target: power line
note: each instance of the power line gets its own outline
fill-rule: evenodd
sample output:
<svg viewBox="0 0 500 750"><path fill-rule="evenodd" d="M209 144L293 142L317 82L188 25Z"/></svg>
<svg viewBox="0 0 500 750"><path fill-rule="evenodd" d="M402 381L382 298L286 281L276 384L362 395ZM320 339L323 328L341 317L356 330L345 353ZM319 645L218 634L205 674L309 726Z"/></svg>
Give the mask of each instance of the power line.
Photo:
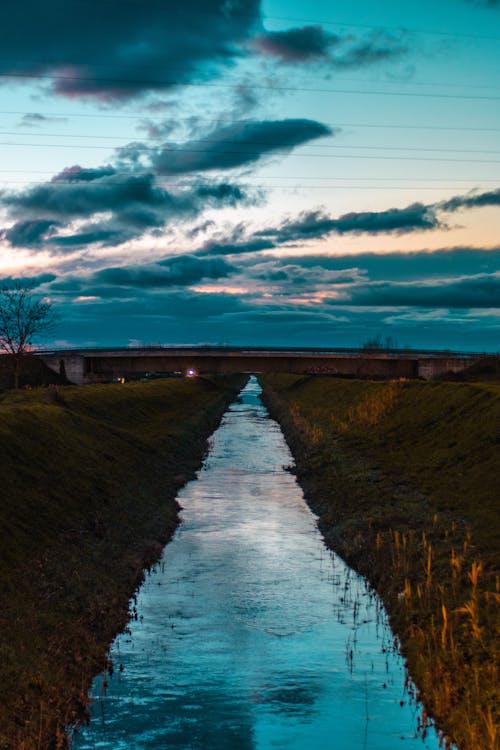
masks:
<svg viewBox="0 0 500 750"><path fill-rule="evenodd" d="M456 148L444 148L401 146L387 146L359 144L354 145L336 144L318 144L308 143L308 148L349 149L423 152L452 153L481 153L500 154L500 150L488 149L470 149L466 147ZM245 140L239 141L222 141L218 139L202 138L189 139L189 143L208 144L217 144L223 147L227 144L235 144L243 146L269 146L277 148L281 147L280 142L260 141L249 141ZM85 134L45 133L36 133L37 137L46 137L111 140L116 141L116 136ZM20 135L18 131L8 131L0 130L0 136L7 135ZM177 152L177 148L173 146L162 145L158 147L164 150ZM190 151L190 149L184 149L180 144L179 152ZM125 146L130 142L130 138L126 138ZM220 153L229 153L223 149ZM153 149L155 147L147 147Z"/></svg>
<svg viewBox="0 0 500 750"><path fill-rule="evenodd" d="M237 88L242 84L204 81L195 82L169 80L109 78L101 78L86 76L22 73L11 72L9 73L0 73L0 78L15 78L39 80L44 79L63 81L75 81L99 84L126 84L135 87L167 88L177 86L221 88ZM386 96L400 96L426 98L469 100L499 101L500 97L496 96L456 94L444 94L398 91L394 92L371 90L301 87L252 85L245 84L246 88L258 90L286 91L320 93L327 93Z"/></svg>
<svg viewBox="0 0 500 750"><path fill-rule="evenodd" d="M362 127L386 129L402 129L425 130L452 131L483 132L500 132L500 128L491 127L475 127L453 126L421 125L395 124L354 123L343 123L339 122L336 127Z"/></svg>
<svg viewBox="0 0 500 750"><path fill-rule="evenodd" d="M466 34L458 32L446 32L405 27L389 26L385 24L381 27L376 25L346 23L346 22L331 20L318 20L302 18L289 18L277 16L265 16L264 19L281 20L289 20L298 23L316 23L327 26L339 26L349 28L359 28L372 30L376 30L382 28L383 31L394 31L400 33L415 33L425 35L431 35L451 37L456 38L479 39L491 41L500 41L500 36Z"/></svg>
<svg viewBox="0 0 500 750"><path fill-rule="evenodd" d="M498 84L470 83L453 83L441 80L423 81L417 81L409 79L397 80L383 80L372 78L363 78L362 81L369 84L373 83L391 86L397 85L414 86L419 87L423 86L465 89L498 89ZM31 66L41 66L45 71L38 73L6 73L1 75L26 75L36 77L57 77L57 73L53 75L48 69L52 66L56 69L62 64L60 60L25 59L21 60L17 59L15 64L28 68ZM108 63L92 62L92 68L110 68L112 69L129 67L122 64L120 65ZM336 73L335 77L335 81L360 82L359 77L348 76ZM169 72L175 73L181 69L174 66L168 65ZM0 61L5 60L10 62L9 58L0 57ZM180 81L180 85L185 85L184 81ZM97 78L95 80L99 81L101 79Z"/></svg>
<svg viewBox="0 0 500 750"><path fill-rule="evenodd" d="M340 154L302 153L292 152L287 155L288 159L292 158L355 159L415 161L470 163L500 164L500 160L484 159L462 159L447 157L427 157L393 156L365 154L361 155ZM75 149L75 144L49 143L16 143L0 141L0 146L16 147L59 148ZM264 152L243 150L244 151L224 150L219 152L220 156L231 155L254 156L259 157L273 154ZM162 150L171 153L197 153L204 154L207 150L201 149L169 149L163 146ZM109 150L109 146L78 144L78 149L100 149ZM243 164L230 165L235 168ZM282 150L287 150L288 147L284 146Z"/></svg>
<svg viewBox="0 0 500 750"><path fill-rule="evenodd" d="M393 176L389 177L367 176L355 176L351 175L347 177L341 176L324 177L320 176L308 177L303 175L283 176L276 175L272 176L260 175L258 180L288 180L292 179L328 181L360 180L367 181L407 181L434 182L461 183L482 182L499 183L500 179L467 178L452 178L448 179L428 177L407 177ZM1 169L0 174L41 174L54 175L54 170L2 169ZM138 181L141 175L135 175L128 172L118 170L111 175L113 178L122 176L127 179L133 177ZM52 184L75 184L75 181L69 180L58 180ZM143 175L144 181L149 180L148 173ZM178 186L179 181L169 183ZM207 181L198 183L206 185ZM35 183L38 184L47 184L45 183Z"/></svg>
<svg viewBox="0 0 500 750"><path fill-rule="evenodd" d="M261 185L257 184L241 185L239 187L263 188L276 190L293 191L306 189L331 190L340 190L351 189L372 191L373 190L421 191L425 192L430 191L441 191L453 189L445 185L441 186L375 185L362 185L354 184L328 185L310 184L304 185L299 183L294 185L270 184L265 184ZM44 185L48 183L27 183L23 181L5 181L1 184L8 188L11 184L20 184L32 187ZM184 186L185 188L200 187L208 187L203 182L200 185L192 184ZM51 183L51 187L64 187L66 183ZM176 183L163 183L167 186L179 187ZM89 183L83 183L87 186Z"/></svg>
<svg viewBox="0 0 500 750"><path fill-rule="evenodd" d="M261 17L263 21L267 20L286 21L290 21L294 23L306 23L319 24L327 26L339 26L349 28L357 28L373 30L381 29L380 24L365 24L345 22L340 20L296 17L266 14ZM461 32L439 31L427 29L419 29L397 26L389 26L385 25L381 28L385 31L406 32L428 35L432 35L458 38L479 39L500 41L500 37L488 35L474 35ZM197 9L197 15L222 15L216 11L212 12L207 9ZM238 17L253 19L254 21L259 20L255 14L246 13L238 13ZM136 2L136 0L120 0L124 4L126 3L131 4ZM115 0L107 0L105 1L115 3ZM141 4L141 0L138 0L137 4Z"/></svg>
<svg viewBox="0 0 500 750"><path fill-rule="evenodd" d="M400 129L423 130L454 131L477 132L500 132L500 127L491 127L453 126L425 124L416 125L400 123L337 122L335 123L326 123L332 127L353 127L383 129ZM9 110L0 110L0 114L7 115L40 115L48 118L52 117L63 118L119 119L147 121L147 113L111 114L100 113L66 112L53 112L47 111L34 113L21 110L17 111ZM197 121L202 122L216 124L220 124L220 120L213 118L206 118L196 117ZM193 117L175 117L176 122L190 122Z"/></svg>
<svg viewBox="0 0 500 750"><path fill-rule="evenodd" d="M299 175L285 177L275 176L260 176L257 181L246 181L237 183L237 187L244 189L249 188L260 188L279 187L295 189L301 187L306 188L310 186L321 188L338 187L330 183L340 182L339 188L346 188L346 182L358 182L427 183L421 186L415 184L404 186L391 184L389 188L406 189L434 189L438 190L449 189L457 189L464 190L466 185L474 184L477 191L479 185L491 184L500 185L500 179L464 178L457 179L408 177L373 177L354 176L310 177ZM55 188L64 188L69 185L79 188L93 187L112 188L118 185L129 185L132 180L134 185L150 183L151 174L137 175L117 172L112 175L112 181L103 183L95 181L80 181L68 179L58 179L54 181L14 180L5 178L2 182L6 185L17 184ZM178 189L207 188L214 187L223 184L223 180L215 184L204 180L192 181L181 181L159 176L154 187L174 187ZM39 174L53 174L48 172L25 170L2 170L0 174L14 173ZM289 182L293 180L300 181L292 185L283 184L284 179ZM267 181L282 181L274 185L270 185ZM428 183L437 183L441 184L430 187Z"/></svg>

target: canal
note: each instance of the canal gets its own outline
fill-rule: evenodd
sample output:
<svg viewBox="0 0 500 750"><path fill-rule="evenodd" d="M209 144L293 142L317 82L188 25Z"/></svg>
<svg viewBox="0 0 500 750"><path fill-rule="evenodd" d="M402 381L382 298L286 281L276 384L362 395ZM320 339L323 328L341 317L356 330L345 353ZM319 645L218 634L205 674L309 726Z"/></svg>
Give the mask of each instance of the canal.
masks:
<svg viewBox="0 0 500 750"><path fill-rule="evenodd" d="M395 748L438 749L438 741L432 729L424 739L416 733L420 708L410 699L405 684L405 670L379 600L359 576L326 548L290 468L292 458L278 425L270 419L259 398L260 388L252 377L212 438L209 453L197 477L181 490L182 522L172 542L165 549L161 562L147 577L138 594L129 628L116 639L111 651L112 673L95 678L90 725L74 733L72 750L272 750L391 750Z"/></svg>

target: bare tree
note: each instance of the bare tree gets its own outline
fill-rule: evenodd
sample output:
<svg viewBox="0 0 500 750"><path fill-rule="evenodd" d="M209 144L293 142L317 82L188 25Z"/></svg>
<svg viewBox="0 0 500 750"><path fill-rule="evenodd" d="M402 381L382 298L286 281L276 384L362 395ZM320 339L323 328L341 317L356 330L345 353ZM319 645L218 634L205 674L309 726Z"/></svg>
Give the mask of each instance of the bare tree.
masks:
<svg viewBox="0 0 500 750"><path fill-rule="evenodd" d="M33 292L33 287L16 283L8 286L0 287L0 349L12 356L14 364L14 386L18 389L22 359L31 346L33 339L52 328L55 322L55 318L51 303L39 299Z"/></svg>

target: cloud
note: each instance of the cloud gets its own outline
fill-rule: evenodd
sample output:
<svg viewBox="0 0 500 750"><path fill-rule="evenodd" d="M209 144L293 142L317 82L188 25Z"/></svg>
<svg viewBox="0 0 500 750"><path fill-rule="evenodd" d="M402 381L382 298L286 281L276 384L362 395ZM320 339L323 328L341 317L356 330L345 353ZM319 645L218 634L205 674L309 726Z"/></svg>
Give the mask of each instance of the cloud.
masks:
<svg viewBox="0 0 500 750"><path fill-rule="evenodd" d="M335 256L319 255L250 257L242 254L229 260L222 256L174 255L156 262L105 267L91 273L62 276L48 285L48 293L56 298L63 309L69 339L89 341L92 330L98 341L119 345L129 339L170 342L198 342L310 346L360 345L370 337L390 335L402 344L476 349L491 347L492 331L497 330L500 295L500 249L449 248L441 250Z"/></svg>
<svg viewBox="0 0 500 750"><path fill-rule="evenodd" d="M116 168L110 165L106 165L95 168L85 168L78 165L74 165L64 169L53 177L50 182L55 183L67 183L90 182L106 177L111 177L117 174Z"/></svg>
<svg viewBox="0 0 500 750"><path fill-rule="evenodd" d="M285 292L295 295L298 289L302 290L315 291L328 288L333 285L355 284L361 280L366 283L366 275L353 265L353 257L350 264L343 268L335 269L327 269L322 264L304 266L289 259L287 263L275 259L259 264L248 272L251 276L260 280L281 286Z"/></svg>
<svg viewBox="0 0 500 750"><path fill-rule="evenodd" d="M348 304L360 306L447 308L500 308L500 276L484 275L476 278L465 279L444 284L403 284L377 283L367 287L359 287L353 291Z"/></svg>
<svg viewBox="0 0 500 750"><path fill-rule="evenodd" d="M464 247L428 252L348 255L342 256L310 256L266 257L257 262L246 259L239 265L241 276L260 282L260 293L264 301L271 293L275 300L291 299L310 309L321 303L340 307L395 308L452 308L481 309L500 308L500 250L469 250Z"/></svg>
<svg viewBox="0 0 500 750"><path fill-rule="evenodd" d="M0 238L6 240L14 247L30 247L40 245L62 225L58 222L50 219L36 219L17 222L8 229L0 230Z"/></svg>
<svg viewBox="0 0 500 750"><path fill-rule="evenodd" d="M94 97L103 100L126 100L148 91L170 89L181 84L207 80L244 53L244 45L260 24L260 0L192 0L184 5L167 2L148 3L146 12L142 3L113 0L93 4L90 13L88 5L77 0L67 0L62 11L59 3L51 2L42 4L36 0L27 0L22 4L8 0L1 4L0 23L2 30L2 72L8 75L48 76L54 92L69 97Z"/></svg>
<svg viewBox="0 0 500 750"><path fill-rule="evenodd" d="M412 281L447 280L465 276L475 276L483 274L493 274L500 270L500 248L487 249L460 247L454 247L428 251L390 252L381 254L372 252L367 252L345 255L332 255L308 254L301 256L284 256L261 259L257 268L267 266L279 271L283 266L293 264L305 269L312 268L328 271L342 271L355 269L360 273L367 276L373 281ZM247 259L245 265L255 269L255 259Z"/></svg>
<svg viewBox="0 0 500 750"><path fill-rule="evenodd" d="M278 58L281 62L288 63L306 62L322 60L334 67L343 68L359 67L371 64L400 55L407 50L399 41L377 32L360 39L347 35L330 34L318 25L309 25L281 31L268 31L257 36L254 41L254 45L264 54Z"/></svg>
<svg viewBox="0 0 500 750"><path fill-rule="evenodd" d="M158 288L174 286L188 286L205 279L216 279L228 277L235 269L223 259L201 259L190 256L178 256L165 260L153 265L145 265L109 268L96 272L91 279L91 283L142 288Z"/></svg>
<svg viewBox="0 0 500 750"><path fill-rule="evenodd" d="M189 140L183 143L166 143L157 149L146 149L143 144L130 144L118 151L118 157L121 161L135 163L141 158L146 158L151 169L156 173L162 175L177 175L203 172L213 170L225 170L255 163L268 154L287 152L298 146L315 139L333 134L332 129L316 121L303 118L271 121L243 120L216 128L202 138Z"/></svg>
<svg viewBox="0 0 500 750"><path fill-rule="evenodd" d="M454 212L463 208L470 208L492 206L500 206L500 189L489 191L490 192L472 194L463 196L456 196L448 200L438 204L441 210Z"/></svg>
<svg viewBox="0 0 500 750"><path fill-rule="evenodd" d="M334 219L320 209L301 213L297 218L287 220L277 227L268 227L245 236L244 227L240 226L228 237L219 241L207 240L196 252L200 255L214 254L219 255L228 255L243 254L276 248L286 243L321 239L332 234L401 234L410 232L423 231L443 227L432 206L416 203L401 209L393 208L376 212L351 212Z"/></svg>
<svg viewBox="0 0 500 750"><path fill-rule="evenodd" d="M67 118L58 116L48 116L38 113L28 113L24 114L19 123L18 127L36 127L40 125L47 124L56 123L67 122Z"/></svg>
<svg viewBox="0 0 500 750"><path fill-rule="evenodd" d="M305 26L284 31L267 32L256 37L255 44L257 48L266 54L277 57L286 62L302 61L327 57L330 48L337 37L326 32L321 26Z"/></svg>
<svg viewBox="0 0 500 750"><path fill-rule="evenodd" d="M434 212L433 208L420 203L415 203L401 209L393 208L375 212L352 212L344 214L337 218L333 218L320 211L312 211L301 214L297 220L284 222L274 233L275 241L279 243L304 239L321 238L332 233L343 234L347 233L356 234L402 233L432 229L439 227L440 223Z"/></svg>
<svg viewBox="0 0 500 750"><path fill-rule="evenodd" d="M252 201L239 186L231 183L207 180L175 190L168 190L158 185L154 175L146 172L119 172L111 166L90 169L74 166L64 170L48 182L20 191L0 191L0 204L6 208L14 224L0 235L14 246L28 246L44 244L54 249L66 249L97 242L108 245L117 245L151 230L160 230L171 220L193 219L207 208L218 208ZM79 223L75 232L75 221Z"/></svg>
<svg viewBox="0 0 500 750"><path fill-rule="evenodd" d="M115 287L114 297L79 303L73 299L60 303L65 319L65 338L76 344L126 346L130 338L144 342L183 343L224 343L232 345L319 346L357 346L378 335L389 335L398 340L401 345L410 344L417 347L491 350L498 339L498 313L483 308L469 312L443 309L431 310L404 308L352 307L320 303L306 309L290 301L269 300L264 304L257 304L250 298L220 292L199 294L189 289L168 289L131 298L128 294L118 299L119 287Z"/></svg>
<svg viewBox="0 0 500 750"><path fill-rule="evenodd" d="M57 278L55 274L49 273L41 273L41 274L34 276L12 277L12 276L0 278L0 288L11 288L19 285L35 289L40 286L52 282Z"/></svg>
<svg viewBox="0 0 500 750"><path fill-rule="evenodd" d="M200 248L196 252L197 255L231 255L252 253L267 249L271 249L275 247L275 243L271 240L255 238L252 238L246 241L226 241L220 242L212 241L208 241Z"/></svg>
<svg viewBox="0 0 500 750"><path fill-rule="evenodd" d="M85 276L70 276L57 282L52 286L55 291L61 291L88 296L105 296L110 297L121 296L117 288L127 288L134 293L143 290L156 290L169 287L188 286L199 282L204 279L216 279L225 278L235 271L234 267L222 258L202 259L187 255L181 255L172 257L156 263L111 267L107 267Z"/></svg>
<svg viewBox="0 0 500 750"><path fill-rule="evenodd" d="M472 208L480 206L500 205L500 189L474 195L456 196L444 202L433 204L414 203L402 208L391 208L380 211L368 212L350 212L334 218L320 210L316 210L302 213L297 219L285 221L280 227L258 231L256 235L272 238L277 245L285 242L326 237L330 233L345 234L368 234L391 233L400 234L446 227L439 217L439 211L453 212L463 208Z"/></svg>
<svg viewBox="0 0 500 750"><path fill-rule="evenodd" d="M402 55L407 51L405 46L399 41L381 32L373 32L370 36L358 41L345 52L334 56L332 61L336 67L344 68L360 67L373 64Z"/></svg>
<svg viewBox="0 0 500 750"><path fill-rule="evenodd" d="M201 255L210 254L240 254L276 248L287 243L322 239L332 234L342 235L347 234L357 235L402 234L448 228L439 216L440 212L454 212L464 208L472 208L482 206L494 206L500 204L500 189L488 192L462 196L455 196L447 201L433 204L414 203L402 208L393 207L379 211L350 212L334 217L319 209L303 212L295 218L286 220L278 226L265 228L246 235L243 226L238 227L236 232L225 239L205 242L196 252Z"/></svg>

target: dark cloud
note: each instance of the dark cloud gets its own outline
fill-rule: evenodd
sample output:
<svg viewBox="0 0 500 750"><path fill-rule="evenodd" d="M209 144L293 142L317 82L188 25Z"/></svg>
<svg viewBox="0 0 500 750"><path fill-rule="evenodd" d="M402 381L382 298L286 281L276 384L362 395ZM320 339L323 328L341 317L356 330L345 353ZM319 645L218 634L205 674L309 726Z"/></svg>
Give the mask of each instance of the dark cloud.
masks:
<svg viewBox="0 0 500 750"><path fill-rule="evenodd" d="M434 308L500 308L500 277L487 275L476 278L465 279L448 283L432 284L404 284L378 283L365 287L359 287L352 291L348 304L358 306L409 307Z"/></svg>
<svg viewBox="0 0 500 750"><path fill-rule="evenodd" d="M390 37L380 32L373 32L369 37L359 40L345 51L338 54L333 57L332 62L339 68L354 68L377 63L406 53L406 48L401 42Z"/></svg>
<svg viewBox="0 0 500 750"><path fill-rule="evenodd" d="M336 269L327 269L320 264L316 265L303 266L299 263L291 262L282 262L273 260L260 264L251 275L260 280L281 285L285 293L296 294L298 289L314 291L319 288L327 288L332 285L354 284L361 280L366 281L365 276L355 267L351 257L351 263L347 267Z"/></svg>
<svg viewBox="0 0 500 750"><path fill-rule="evenodd" d="M12 276L0 278L0 288L6 289L15 287L19 285L35 289L40 286L52 282L57 278L55 274L49 273L43 273L35 276L13 277Z"/></svg>
<svg viewBox="0 0 500 750"><path fill-rule="evenodd" d="M500 189L495 190L483 193L460 196L456 196L447 201L441 203L439 206L442 210L451 212L459 210L462 208L468 208L492 206L500 206Z"/></svg>
<svg viewBox="0 0 500 750"><path fill-rule="evenodd" d="M111 245L116 245L143 234L149 230L161 229L171 220L193 218L207 208L216 208L250 201L239 186L226 182L205 181L192 186L186 185L176 191L169 191L157 184L155 176L150 173L119 173L112 167L89 169L74 166L63 171L49 182L19 191L4 191L0 193L0 204L6 208L11 219L17 220L12 227L3 230L2 237L16 246L31 246L45 241L50 247L65 249L96 242ZM72 222L83 221L76 232L71 232Z"/></svg>
<svg viewBox="0 0 500 750"><path fill-rule="evenodd" d="M193 140L170 147L165 145L151 152L144 144L132 143L117 152L117 166L111 164L88 168L76 165L65 168L49 181L20 191L0 190L0 204L14 224L1 232L1 237L16 246L31 246L46 243L54 253L93 243L115 246L142 235L148 231L161 231L166 224L174 219L192 219L208 208L254 204L261 198L256 193L250 197L235 183L199 178L200 172L252 164L266 154L286 151L309 140L330 134L332 130L318 122L305 119L292 119L276 121L262 121L246 120L216 128L202 141ZM158 174L188 175L191 171L198 175L196 184L185 181L169 191L158 183ZM143 163L146 156L151 167L145 170ZM266 244L259 240L254 247Z"/></svg>
<svg viewBox="0 0 500 750"><path fill-rule="evenodd" d="M274 242L266 239L253 238L246 241L226 241L222 242L208 241L200 248L196 252L197 255L229 255L253 253L259 251L267 249L271 249L276 246Z"/></svg>
<svg viewBox="0 0 500 750"><path fill-rule="evenodd" d="M48 219L31 220L21 221L17 222L9 228L4 230L0 230L0 238L6 240L14 247L28 247L37 246L41 244L61 226L59 222Z"/></svg>
<svg viewBox="0 0 500 750"><path fill-rule="evenodd" d="M188 237L193 238L205 233L206 231L215 226L215 222L212 220L206 220L200 224L195 226L188 231L187 234Z"/></svg>
<svg viewBox="0 0 500 750"><path fill-rule="evenodd" d="M147 3L147 9L139 2L108 0L89 5L78 0L41 3L35 0L19 3L14 0L4 0L0 6L0 39L2 51L2 73L9 75L49 76L54 92L67 96L88 96L103 99L127 99L147 91L172 88L176 85L205 80L217 73L221 66L231 65L236 58L243 53L243 46L260 25L260 0L195 0L182 4L169 1Z"/></svg>
<svg viewBox="0 0 500 750"><path fill-rule="evenodd" d="M350 35L340 35L327 33L320 25L311 25L280 31L269 31L257 36L254 43L258 49L266 54L277 58L286 63L304 62L322 60L327 61L332 66L343 68L359 67L371 64L400 55L406 51L401 42L380 33L373 33L365 38L357 39Z"/></svg>
<svg viewBox="0 0 500 750"><path fill-rule="evenodd" d="M63 291L88 296L101 296L104 288L108 297L115 296L116 287L123 287L138 290L152 290L178 286L188 286L199 282L204 279L216 279L225 278L235 271L234 267L221 258L202 259L187 255L172 257L156 263L104 268L89 275L81 277L70 277L53 285L55 291Z"/></svg>
<svg viewBox="0 0 500 750"><path fill-rule="evenodd" d="M381 255L366 253L359 255L330 256L274 257L263 259L258 263L246 261L240 266L243 273L272 285L279 296L294 296L313 293L326 293L325 304L355 307L463 308L473 309L500 307L500 249L488 250L460 248L452 248L430 252L390 253ZM329 291L335 291L335 297L328 298Z"/></svg>
<svg viewBox="0 0 500 750"><path fill-rule="evenodd" d="M198 197L204 200L213 201L226 205L234 206L239 203L243 202L246 198L245 194L239 186L228 183L221 183L213 184L208 183L198 187L195 192Z"/></svg>
<svg viewBox="0 0 500 750"><path fill-rule="evenodd" d="M101 179L104 177L111 177L116 175L117 171L112 165L106 165L95 168L85 168L78 165L74 165L64 169L59 173L54 176L50 181L54 183L64 183L68 182L73 183L84 182L90 182Z"/></svg>
<svg viewBox="0 0 500 750"><path fill-rule="evenodd" d="M235 266L229 263L223 258L213 258L201 259L191 255L184 255L171 257L158 261L158 265L165 269L172 277L180 278L184 279L183 283L193 283L204 278L217 279L226 277L235 272L236 270Z"/></svg>
<svg viewBox="0 0 500 750"><path fill-rule="evenodd" d="M351 212L336 218L332 218L320 211L304 212L297 220L285 222L273 233L277 243L299 240L304 240L323 237L333 233L341 234L348 233L356 234L401 233L433 229L440 225L439 221L433 211L432 207L419 203L414 203L402 209L394 208L376 212Z"/></svg>
<svg viewBox="0 0 500 750"><path fill-rule="evenodd" d="M221 259L212 259L208 262L188 256L171 259L163 265L159 263L151 266L122 267L104 269L95 273L91 280L93 284L103 283L107 285L122 286L140 288L159 288L175 286L187 286L198 282L206 278L215 279L227 277L234 268Z"/></svg>
<svg viewBox="0 0 500 750"><path fill-rule="evenodd" d="M340 234L349 233L367 233L371 234L384 233L402 233L423 230L434 229L441 225L432 208L420 203L414 203L402 209L392 208L378 212L353 212L345 214L336 219L334 231Z"/></svg>
<svg viewBox="0 0 500 750"><path fill-rule="evenodd" d="M90 175L81 179L79 175L74 179L63 174L64 180L59 175L51 181L19 192L4 191L1 195L1 200L13 216L32 214L36 216L42 214L55 219L87 217L99 212L120 211L125 207L135 204L167 207L176 200L166 191L156 186L153 175L149 174L137 175ZM81 170L83 174L95 170Z"/></svg>
<svg viewBox="0 0 500 750"><path fill-rule="evenodd" d="M498 320L484 308L480 313L442 310L387 309L364 306L353 308L346 305L319 304L306 308L289 302L283 304L272 301L257 305L250 299L232 294L216 293L198 294L188 289L168 289L133 298L117 296L122 289L116 287L110 298L80 302L73 299L60 303L65 322L64 337L76 344L125 346L132 338L140 342L185 343L224 343L232 345L319 346L346 346L361 345L370 337L390 335L402 345L429 348L454 348L460 350L483 350L494 349L498 334ZM104 298L106 291L104 287L100 290Z"/></svg>
<svg viewBox="0 0 500 750"><path fill-rule="evenodd" d="M65 235L61 234L48 240L47 244L52 245L60 250L76 248L97 243L109 246L121 243L134 237L136 233L129 231L127 232L125 227L115 229L105 228L103 223L103 228L99 228L99 225L95 225L93 229L87 224L86 231L73 234Z"/></svg>
<svg viewBox="0 0 500 750"><path fill-rule="evenodd" d="M253 259L241 256L228 263L224 257L173 256L154 263L104 268L89 274L62 277L49 284L48 293L57 297L64 312L66 335L70 340L87 341L94 335L100 343L125 344L131 338L145 341L287 345L356 346L377 335L390 336L404 345L475 349L490 347L499 321L490 309L500 307L500 247L490 251L470 248L451 248L430 252L346 255L342 256L310 255ZM232 285L249 290L238 295L220 292L195 292L191 287L202 281L208 291L211 281L229 278Z"/></svg>
<svg viewBox="0 0 500 750"><path fill-rule="evenodd" d="M327 56L332 45L337 37L326 32L321 26L316 25L290 29L285 31L267 32L258 36L255 41L256 46L265 53L279 58L284 61L301 61L322 58Z"/></svg>
<svg viewBox="0 0 500 750"><path fill-rule="evenodd" d="M445 280L462 276L473 276L500 272L500 248L489 249L458 247L426 251L392 252L382 254L371 252L346 255L329 255L309 254L301 256L284 256L267 259L261 258L257 268L272 269L277 272L291 263L305 269L312 268L327 271L339 271L354 270L369 277L373 281L383 281L389 279L396 281L404 280L413 281ZM255 258L244 262L245 267L255 268Z"/></svg>
<svg viewBox="0 0 500 750"><path fill-rule="evenodd" d="M201 139L192 139L180 144L174 143L166 143L156 150L149 150L147 154L151 167L156 173L164 175L175 175L202 172L212 170L226 170L254 163L267 155L286 152L311 140L333 134L332 129L316 121L307 119L288 119L272 121L242 120L229 125L218 127ZM143 144L131 144L118 152L119 158L135 162L145 154Z"/></svg>
<svg viewBox="0 0 500 750"><path fill-rule="evenodd" d="M275 247L275 242L267 237L258 237L255 235L248 236L247 228L244 222L241 222L234 227L230 233L223 236L217 235L209 239L200 247L196 251L196 256L213 256L242 255L254 253L266 249L271 249Z"/></svg>
<svg viewBox="0 0 500 750"><path fill-rule="evenodd" d="M413 203L403 208L390 208L382 211L362 212L350 212L337 217L332 217L321 209L303 212L296 218L287 220L277 227L268 227L257 231L252 234L245 234L244 227L239 227L237 233L223 240L208 241L197 250L198 254L239 254L275 248L283 244L324 238L332 234L367 234L371 235L386 234L401 234L448 228L441 220L438 213L443 211L452 212L465 208L499 205L500 201L500 189L474 195L456 196L447 201L434 204Z"/></svg>

